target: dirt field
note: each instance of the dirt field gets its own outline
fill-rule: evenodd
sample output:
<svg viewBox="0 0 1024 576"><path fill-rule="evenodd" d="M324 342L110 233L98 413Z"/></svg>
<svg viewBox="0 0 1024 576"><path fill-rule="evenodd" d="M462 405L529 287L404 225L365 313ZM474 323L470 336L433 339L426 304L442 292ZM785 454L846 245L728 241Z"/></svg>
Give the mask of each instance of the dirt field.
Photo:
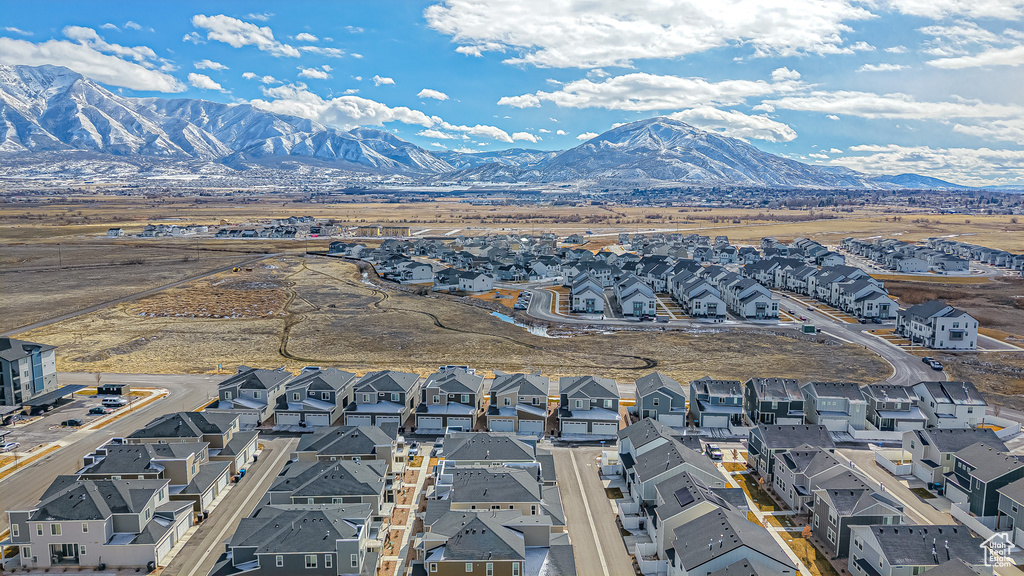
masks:
<svg viewBox="0 0 1024 576"><path fill-rule="evenodd" d="M976 318L981 326L1017 334L1024 341L1024 280L1019 278L997 277L988 283L966 285L955 283L911 282L891 280L885 282L886 288L905 306L916 304L935 299L942 300L966 311Z"/></svg>
<svg viewBox="0 0 1024 576"><path fill-rule="evenodd" d="M886 378L890 372L884 362L862 348L808 337L775 334L771 331L703 330L699 334L674 331L664 333L630 332L579 335L569 338L544 338L494 318L486 311L437 296L424 297L390 290L383 291L362 282L354 266L334 259L282 257L265 261L276 268L250 273L269 276L287 293L286 315L228 318L180 317L169 312L181 310L176 302L210 290L211 285L239 275L229 272L192 283L170 301L163 294L116 306L26 333L18 337L59 345L58 366L59 370L129 372L209 372L222 363L226 371L238 364L271 367L285 365L294 370L310 364L342 367L360 372L386 368L428 373L445 364L468 364L484 370L528 371L539 370L548 375L597 374L628 381L657 369L683 381L706 375L741 379L757 375L810 379L849 378L867 382ZM163 305L169 313L152 316L136 312L141 307L154 312ZM241 292L255 300L264 297L259 289ZM248 305L241 298L234 305Z"/></svg>

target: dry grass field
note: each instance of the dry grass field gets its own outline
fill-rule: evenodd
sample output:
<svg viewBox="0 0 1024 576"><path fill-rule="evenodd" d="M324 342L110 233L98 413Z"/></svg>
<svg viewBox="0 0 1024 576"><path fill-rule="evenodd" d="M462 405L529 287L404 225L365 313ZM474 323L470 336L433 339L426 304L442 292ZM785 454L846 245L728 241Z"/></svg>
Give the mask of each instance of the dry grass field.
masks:
<svg viewBox="0 0 1024 576"><path fill-rule="evenodd" d="M965 310L977 319L982 326L1017 334L1024 341L1024 282L1021 278L995 277L982 283L970 284L890 280L885 282L886 288L906 306L938 299Z"/></svg>
<svg viewBox="0 0 1024 576"><path fill-rule="evenodd" d="M887 377L888 365L863 348L818 338L777 334L769 330L718 330L584 334L566 338L543 338L490 316L489 312L442 296L422 296L379 288L362 282L354 265L334 259L284 256L265 261L270 268L255 267L252 272L226 272L175 290L173 300L163 293L91 313L19 335L27 339L59 345L58 366L60 370L81 371L193 373L214 371L220 363L228 371L238 364L269 367L285 365L294 370L310 364L340 367L359 372L387 368L428 373L445 364L469 364L486 371L540 371L549 375L597 374L628 381L656 369L683 381L706 375L741 379L760 374L805 379L853 378L871 382ZM232 306L247 306L241 298L247 293L253 303L271 299L264 291L286 293L285 313L228 318L181 316L181 301L194 299L195 294L210 294L211 285L221 282L258 284L266 287L232 294ZM168 313L156 313L164 305Z"/></svg>

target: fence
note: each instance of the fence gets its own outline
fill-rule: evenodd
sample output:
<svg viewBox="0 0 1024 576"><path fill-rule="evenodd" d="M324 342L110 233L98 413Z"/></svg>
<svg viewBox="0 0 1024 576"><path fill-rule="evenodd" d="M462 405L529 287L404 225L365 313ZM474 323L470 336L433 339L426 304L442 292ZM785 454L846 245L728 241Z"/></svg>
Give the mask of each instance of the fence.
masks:
<svg viewBox="0 0 1024 576"><path fill-rule="evenodd" d="M912 473L912 453L899 449L879 449L874 452L874 457L876 462L895 476L900 476L907 475Z"/></svg>

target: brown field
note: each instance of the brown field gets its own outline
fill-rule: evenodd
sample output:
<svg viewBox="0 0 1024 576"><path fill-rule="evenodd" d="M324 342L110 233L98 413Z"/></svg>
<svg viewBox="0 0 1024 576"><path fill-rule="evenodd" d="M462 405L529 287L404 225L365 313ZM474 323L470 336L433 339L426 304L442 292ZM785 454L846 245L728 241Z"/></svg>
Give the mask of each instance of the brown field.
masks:
<svg viewBox="0 0 1024 576"><path fill-rule="evenodd" d="M952 305L965 310L977 319L981 326L1016 334L1024 341L1024 280L1018 278L996 277L982 284L939 283L891 280L885 282L885 287L905 306L912 305L935 299L943 300Z"/></svg>
<svg viewBox="0 0 1024 576"><path fill-rule="evenodd" d="M177 304L160 294L104 309L25 333L18 337L59 345L58 368L69 371L192 373L214 371L220 363L228 370L239 364L269 367L285 365L294 370L310 364L341 367L359 372L387 368L429 373L444 364L469 364L484 370L541 371L549 376L595 374L629 380L658 369L684 382L707 374L738 379L753 376L752 366L770 366L771 375L804 379L845 377L873 381L888 377L888 365L863 348L822 339L763 330L701 330L699 334L681 331L655 332L628 331L609 334L583 334L567 338L543 338L499 320L484 310L441 296L420 296L400 291L380 290L359 280L355 266L335 259L280 257L267 260L287 294L286 315L237 318L195 318L170 315L142 316L135 309L152 310L161 305L177 310ZM174 292L185 300L193 289L205 294L210 284L239 276L227 271ZM259 289L248 292L254 300L261 298Z"/></svg>
<svg viewBox="0 0 1024 576"><path fill-rule="evenodd" d="M1018 410L1024 410L1024 368L1024 354L1018 353L961 353L954 356L948 355L936 356L946 367L951 379L971 381L984 393L988 402L993 406L1003 405Z"/></svg>

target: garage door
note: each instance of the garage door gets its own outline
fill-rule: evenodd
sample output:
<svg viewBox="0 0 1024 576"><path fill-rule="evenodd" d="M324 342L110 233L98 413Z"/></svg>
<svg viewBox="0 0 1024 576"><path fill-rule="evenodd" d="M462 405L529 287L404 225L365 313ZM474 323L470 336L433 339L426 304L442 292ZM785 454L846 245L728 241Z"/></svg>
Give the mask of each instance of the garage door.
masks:
<svg viewBox="0 0 1024 576"><path fill-rule="evenodd" d="M443 424L442 417L436 416L419 416L417 419L417 428L421 429L438 430L443 429Z"/></svg>
<svg viewBox="0 0 1024 576"><path fill-rule="evenodd" d="M464 431L472 431L472 419L467 417L449 417L448 422L449 427L460 427Z"/></svg>
<svg viewBox="0 0 1024 576"><path fill-rule="evenodd" d="M306 419L307 424L311 426L330 426L330 418L329 414L307 414Z"/></svg>
<svg viewBox="0 0 1024 576"><path fill-rule="evenodd" d="M176 534L178 539L184 536L191 524L191 520L186 521L178 522L176 526Z"/></svg>
<svg viewBox="0 0 1024 576"><path fill-rule="evenodd" d="M400 424L400 417L396 416L377 416L376 420L378 424Z"/></svg>
<svg viewBox="0 0 1024 576"><path fill-rule="evenodd" d="M217 481L217 487L216 491L219 493L222 490L227 486L228 476L227 474L223 474Z"/></svg>
<svg viewBox="0 0 1024 576"><path fill-rule="evenodd" d="M212 502L214 498L212 490L202 495L201 502L201 508L206 509Z"/></svg>
<svg viewBox="0 0 1024 576"><path fill-rule="evenodd" d="M490 421L490 430L497 432L505 432L514 431L514 420L510 419L492 418Z"/></svg>
<svg viewBox="0 0 1024 576"><path fill-rule="evenodd" d="M595 435L612 436L616 435L618 428L618 423L592 423L592 433Z"/></svg>
<svg viewBox="0 0 1024 576"><path fill-rule="evenodd" d="M715 428L728 428L729 420L728 416L719 416L705 415L702 420L702 427Z"/></svg>
<svg viewBox="0 0 1024 576"><path fill-rule="evenodd" d="M172 546L171 545L170 538L168 538L162 543L161 543L157 549L156 556L158 561L168 554L170 551Z"/></svg>
<svg viewBox="0 0 1024 576"><path fill-rule="evenodd" d="M368 415L358 415L350 414L346 416L345 421L346 425L351 426L368 426L372 425L372 416Z"/></svg>
<svg viewBox="0 0 1024 576"><path fill-rule="evenodd" d="M519 431L525 433L544 433L544 421L540 420L533 420L519 419Z"/></svg>
<svg viewBox="0 0 1024 576"><path fill-rule="evenodd" d="M298 425L300 421L300 415L297 413L281 413L276 416L276 423L280 425Z"/></svg>
<svg viewBox="0 0 1024 576"><path fill-rule="evenodd" d="M586 422L576 422L568 421L562 423L562 434L588 434L588 426Z"/></svg>

